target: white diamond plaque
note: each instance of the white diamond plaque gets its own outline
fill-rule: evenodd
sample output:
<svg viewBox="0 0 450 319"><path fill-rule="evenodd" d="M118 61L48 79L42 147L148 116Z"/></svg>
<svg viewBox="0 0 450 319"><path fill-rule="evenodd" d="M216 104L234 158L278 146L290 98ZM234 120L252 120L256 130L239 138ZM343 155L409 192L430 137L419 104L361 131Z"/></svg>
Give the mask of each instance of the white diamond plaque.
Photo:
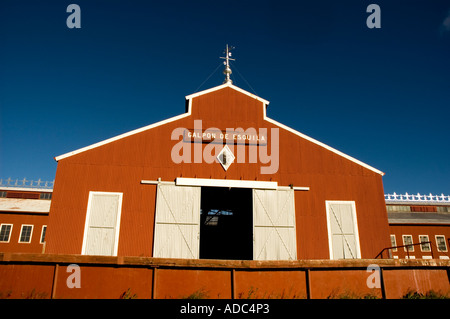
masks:
<svg viewBox="0 0 450 319"><path fill-rule="evenodd" d="M226 144L225 146L220 152L216 158L222 166L224 168L225 172L234 161L235 159L235 157L232 152Z"/></svg>

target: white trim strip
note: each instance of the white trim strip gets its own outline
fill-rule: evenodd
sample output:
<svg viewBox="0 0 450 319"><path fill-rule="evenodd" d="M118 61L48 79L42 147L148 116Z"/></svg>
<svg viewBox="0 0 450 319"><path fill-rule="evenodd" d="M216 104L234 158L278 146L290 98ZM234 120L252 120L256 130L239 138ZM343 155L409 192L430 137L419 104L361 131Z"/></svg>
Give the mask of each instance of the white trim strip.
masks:
<svg viewBox="0 0 450 319"><path fill-rule="evenodd" d="M295 187L294 185L293 190L296 191L309 191L310 189L310 187Z"/></svg>
<svg viewBox="0 0 450 319"><path fill-rule="evenodd" d="M147 180L141 180L141 184L147 184L158 185L160 182L161 181Z"/></svg>
<svg viewBox="0 0 450 319"><path fill-rule="evenodd" d="M132 135L163 125L183 118L187 117L191 115L191 101L189 101L189 111L186 113L166 119L150 125L134 130L128 132L99 142L86 147L81 148L77 150L55 157L56 162L57 161L88 150L113 142Z"/></svg>
<svg viewBox="0 0 450 319"><path fill-rule="evenodd" d="M275 182L262 181L242 180L215 179L190 178L184 178L178 177L180 178L176 178L176 186L198 186L221 187L230 187L243 188L266 189L277 189L279 183Z"/></svg>
<svg viewBox="0 0 450 319"><path fill-rule="evenodd" d="M176 183L174 182L167 181L155 180L141 180L141 184L148 184L155 185L162 184L169 185L173 185Z"/></svg>
<svg viewBox="0 0 450 319"><path fill-rule="evenodd" d="M160 184L175 184L179 186L212 186L210 185L204 185L202 184L207 184L198 181L199 179L195 179L196 180L196 185L190 184L183 185L183 184L172 182L157 180L141 180L141 184L157 185ZM292 189L295 191L309 191L311 187L302 187L278 186L277 189L280 190L285 190ZM260 188L262 187L254 187L232 186L228 186L232 183L228 183L225 187L251 188ZM275 182L267 182L249 181L245 181L243 182L261 183L277 183ZM227 182L233 181L242 182L241 180L218 180L223 182L224 181L229 181ZM200 180L205 180L210 181L213 179L200 179ZM208 182L208 184L214 183L216 182ZM181 178L185 180L189 178ZM266 186L262 188L267 189ZM181 183L183 183L183 180L181 180ZM270 189L276 189L274 188L268 188ZM219 186L217 187L221 187L223 186ZM240 183L237 184L241 185ZM189 182L184 182L187 183Z"/></svg>
<svg viewBox="0 0 450 319"><path fill-rule="evenodd" d="M286 186L280 186L279 185L278 190L286 190L293 189L295 191L309 191L310 189L310 187L298 187L292 186L294 187Z"/></svg>
<svg viewBox="0 0 450 319"><path fill-rule="evenodd" d="M24 187L13 187L7 186L9 187L0 187L0 190L3 191L20 191L35 192L39 192L52 193L54 189L50 188L42 188Z"/></svg>

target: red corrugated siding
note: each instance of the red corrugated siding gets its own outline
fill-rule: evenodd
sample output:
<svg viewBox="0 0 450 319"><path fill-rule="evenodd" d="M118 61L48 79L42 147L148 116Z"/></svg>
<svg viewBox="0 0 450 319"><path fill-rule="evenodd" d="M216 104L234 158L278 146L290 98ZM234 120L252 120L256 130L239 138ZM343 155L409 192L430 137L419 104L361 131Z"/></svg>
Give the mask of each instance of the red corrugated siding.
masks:
<svg viewBox="0 0 450 319"><path fill-rule="evenodd" d="M220 90L194 98L191 116L60 160L58 164L51 209L47 251L51 253L80 253L81 249L89 191L124 192L118 255L151 256L153 233L156 187L152 185L140 185L141 179L152 180L173 180L177 177L187 177L247 180L277 181L279 185L309 186L311 191L295 191L298 259L329 258L325 200L354 200L356 203L362 258L372 258L383 248L389 245L388 226L381 176L374 172L281 128L279 168L277 173L270 175L260 174L261 163L235 163L225 172L220 164L192 163L174 164L171 158L172 147L179 142L170 140L172 130L179 127L194 129L194 120L201 119L203 129L214 127L223 130L227 128L265 128L269 130L276 127L263 119L263 103L230 88ZM266 147L271 147L270 140Z"/></svg>

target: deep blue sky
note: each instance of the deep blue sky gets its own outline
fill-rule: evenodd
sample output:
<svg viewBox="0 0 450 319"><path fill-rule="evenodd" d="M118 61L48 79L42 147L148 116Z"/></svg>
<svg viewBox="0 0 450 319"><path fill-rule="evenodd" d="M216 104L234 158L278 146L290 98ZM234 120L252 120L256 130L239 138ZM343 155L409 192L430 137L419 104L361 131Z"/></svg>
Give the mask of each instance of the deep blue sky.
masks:
<svg viewBox="0 0 450 319"><path fill-rule="evenodd" d="M0 177L53 180L57 165L53 157L184 112L184 96L219 85L223 82L222 67L198 88L223 61L219 59L226 44L234 45L233 84L270 101L268 116L385 172L384 182L385 192L450 194L450 1L269 1L119 1L69 0L41 1L1 0L0 5ZM66 8L71 2L81 6L81 29L68 29ZM368 29L366 8L371 2L381 6L381 29Z"/></svg>

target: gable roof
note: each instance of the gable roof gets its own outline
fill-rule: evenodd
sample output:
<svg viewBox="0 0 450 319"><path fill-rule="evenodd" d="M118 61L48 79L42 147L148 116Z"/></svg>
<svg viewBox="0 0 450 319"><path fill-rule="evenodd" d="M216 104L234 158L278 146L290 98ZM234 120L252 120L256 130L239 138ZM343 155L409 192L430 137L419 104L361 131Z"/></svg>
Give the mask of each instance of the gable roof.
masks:
<svg viewBox="0 0 450 319"><path fill-rule="evenodd" d="M55 160L58 161L71 156L124 138L136 134L140 133L165 124L187 117L191 115L193 98L219 90L223 89L228 87L248 96L261 102L262 102L265 107L263 107L264 119L269 122L298 136L324 148L355 163L383 176L383 172L348 155L337 150L300 132L293 129L266 116L266 108L270 102L240 88L230 83L226 83L203 91L188 95L185 97L188 102L188 108L187 112L147 126L110 138L88 146L72 151L56 157Z"/></svg>
<svg viewBox="0 0 450 319"><path fill-rule="evenodd" d="M188 107L187 112L152 124L147 126L142 127L96 143L61 155L54 157L55 160L58 161L63 159L100 146L113 142L132 135L140 133L165 124L187 117L191 115L192 99L196 97L229 87L250 97L259 100L267 106L270 102L259 97L229 83L227 83L212 88L189 95L185 97L188 102Z"/></svg>
<svg viewBox="0 0 450 319"><path fill-rule="evenodd" d="M230 83L226 83L203 91L202 91L186 96L186 100L190 100L196 97L216 91L228 87L259 101L266 105L268 105L270 102L257 96L234 85Z"/></svg>

